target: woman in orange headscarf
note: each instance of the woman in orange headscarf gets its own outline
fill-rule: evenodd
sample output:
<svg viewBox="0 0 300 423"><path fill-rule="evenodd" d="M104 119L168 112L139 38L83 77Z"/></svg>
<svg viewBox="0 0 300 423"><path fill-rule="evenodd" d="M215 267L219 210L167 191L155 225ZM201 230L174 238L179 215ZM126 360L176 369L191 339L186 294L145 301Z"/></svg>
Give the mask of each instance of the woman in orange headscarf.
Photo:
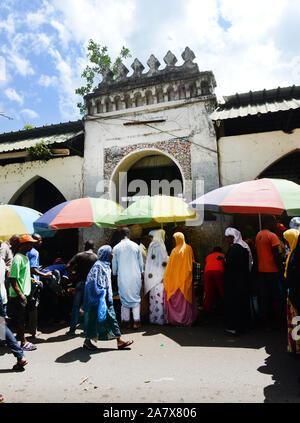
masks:
<svg viewBox="0 0 300 423"><path fill-rule="evenodd" d="M172 251L168 262L164 277L164 305L168 322L174 325L183 326L191 326L196 319L198 314L198 310L192 284L194 255L191 247L185 243L185 238L183 234L178 232L173 235L176 245Z"/></svg>

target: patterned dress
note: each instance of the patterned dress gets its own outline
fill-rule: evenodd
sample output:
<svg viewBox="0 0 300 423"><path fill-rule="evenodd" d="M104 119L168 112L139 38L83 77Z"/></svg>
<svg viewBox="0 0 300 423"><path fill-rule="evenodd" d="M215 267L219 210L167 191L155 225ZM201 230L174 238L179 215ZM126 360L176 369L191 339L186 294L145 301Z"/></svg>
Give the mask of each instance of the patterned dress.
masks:
<svg viewBox="0 0 300 423"><path fill-rule="evenodd" d="M163 294L164 287L163 286L163 281L150 290L149 303L149 313L150 311L149 317L150 323L154 324L163 325L167 323L167 321L164 307Z"/></svg>
<svg viewBox="0 0 300 423"><path fill-rule="evenodd" d="M153 240L149 247L145 268L145 293L149 293L149 320L151 324L165 325L167 322L164 305L164 292L163 279L168 260L168 254L164 243L165 237L165 230L156 230L153 234Z"/></svg>

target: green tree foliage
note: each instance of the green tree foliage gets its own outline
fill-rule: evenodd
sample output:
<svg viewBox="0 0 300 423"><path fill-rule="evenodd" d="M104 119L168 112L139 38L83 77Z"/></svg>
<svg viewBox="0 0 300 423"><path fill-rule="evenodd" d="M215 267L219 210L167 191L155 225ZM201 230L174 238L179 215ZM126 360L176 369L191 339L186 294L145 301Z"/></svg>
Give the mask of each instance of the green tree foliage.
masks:
<svg viewBox="0 0 300 423"><path fill-rule="evenodd" d="M35 127L29 124L25 124L27 125L24 125L24 129L28 129L26 130L30 129L34 129Z"/></svg>
<svg viewBox="0 0 300 423"><path fill-rule="evenodd" d="M53 155L50 148L46 145L44 141L42 139L42 141L36 144L36 145L29 148L27 150L29 157L33 160L40 160L44 162L44 163L48 161Z"/></svg>
<svg viewBox="0 0 300 423"><path fill-rule="evenodd" d="M83 97L84 99L84 96L94 91L97 87L100 81L103 70L107 67L112 67L115 77L118 75L117 69L122 60L131 57L130 52L128 48L122 47L122 48L120 53L112 65L112 60L108 52L108 48L97 43L90 39L87 49L88 51L87 56L89 60L91 65L87 65L82 74L81 77L86 80L86 85L76 89L75 93ZM76 104L80 110L81 114L85 114L84 102L81 102Z"/></svg>

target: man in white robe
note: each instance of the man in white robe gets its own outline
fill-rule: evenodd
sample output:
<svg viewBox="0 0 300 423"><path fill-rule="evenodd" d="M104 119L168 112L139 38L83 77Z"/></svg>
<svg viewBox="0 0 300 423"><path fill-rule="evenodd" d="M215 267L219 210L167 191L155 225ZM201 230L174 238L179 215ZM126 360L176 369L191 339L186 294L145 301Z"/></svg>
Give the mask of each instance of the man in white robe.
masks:
<svg viewBox="0 0 300 423"><path fill-rule="evenodd" d="M141 290L144 266L142 254L138 245L130 240L130 232L128 228L123 228L121 232L122 239L113 249L112 271L113 275L117 277L118 290L122 306L121 309L121 321L128 327L130 327L130 310L132 310L134 323L133 328L137 330L140 326L140 304L141 300L140 293Z"/></svg>

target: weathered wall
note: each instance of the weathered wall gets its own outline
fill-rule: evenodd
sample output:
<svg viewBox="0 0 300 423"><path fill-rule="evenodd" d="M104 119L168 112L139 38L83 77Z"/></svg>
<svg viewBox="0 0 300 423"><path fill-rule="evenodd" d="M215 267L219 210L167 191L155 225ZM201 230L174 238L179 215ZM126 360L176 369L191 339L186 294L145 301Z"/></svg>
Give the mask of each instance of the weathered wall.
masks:
<svg viewBox="0 0 300 423"><path fill-rule="evenodd" d="M0 202L6 203L11 202L39 177L44 178L55 186L68 201L82 196L83 190L83 179L82 174L83 162L83 158L76 156L71 157L56 158L44 163L40 161L33 161L22 163L11 164L4 166L0 166L0 179L1 183L0 198Z"/></svg>
<svg viewBox="0 0 300 423"><path fill-rule="evenodd" d="M85 141L85 163L84 167L85 181L84 185L85 195L96 196L98 183L104 178L104 165L105 149L111 149L127 147L140 144L152 145L155 149L159 143L168 143L172 140L181 137L186 137L190 143L192 179L205 179L205 190L208 191L218 186L218 163L216 151L216 140L213 127L207 115L207 103L202 100L181 101L170 102L166 105L152 105L133 109L129 112L120 111L106 114L102 117L86 120L85 125L86 136ZM150 127L146 125L124 126L124 123L137 119L146 120L151 115L152 119L162 117L167 121L162 123L154 123ZM175 154L173 154L174 161L178 162ZM172 157L172 150L167 151ZM126 156L119 156L120 161Z"/></svg>
<svg viewBox="0 0 300 423"><path fill-rule="evenodd" d="M85 129L84 196L99 196L101 189L100 181L105 178L110 179L114 171L127 154L145 149L153 148L169 155L179 166L185 180L191 178L194 182L198 179L204 180L204 188L206 192L219 186L218 165L216 150L216 139L213 126L208 117L208 113L211 109L211 101L193 99L188 101L181 100L162 104L151 105L124 111L119 111L108 113L99 117L86 120ZM220 237L214 238L219 229L218 223L212 224L205 224L200 232L195 228L187 230L193 234L191 238L192 244L195 249L196 256L202 257L205 249L201 244L200 237L209 247L221 242ZM97 246L104 242L108 242L111 231L105 231L98 229L81 231L81 246L88 237L95 239ZM124 126L124 123L133 120L145 120L150 117L154 118L163 117L167 122L151 124L152 128L146 125ZM186 137L188 148L178 151L180 145L173 142L177 137ZM183 153L189 153L187 157L183 157ZM111 157L109 151L116 155ZM195 186L192 192L195 196Z"/></svg>
<svg viewBox="0 0 300 423"><path fill-rule="evenodd" d="M227 137L223 137L218 140L220 163L220 182L222 186L255 179L261 173L270 165L287 154L295 150L300 148L300 129L295 129L292 134L287 134L281 131L233 136Z"/></svg>

